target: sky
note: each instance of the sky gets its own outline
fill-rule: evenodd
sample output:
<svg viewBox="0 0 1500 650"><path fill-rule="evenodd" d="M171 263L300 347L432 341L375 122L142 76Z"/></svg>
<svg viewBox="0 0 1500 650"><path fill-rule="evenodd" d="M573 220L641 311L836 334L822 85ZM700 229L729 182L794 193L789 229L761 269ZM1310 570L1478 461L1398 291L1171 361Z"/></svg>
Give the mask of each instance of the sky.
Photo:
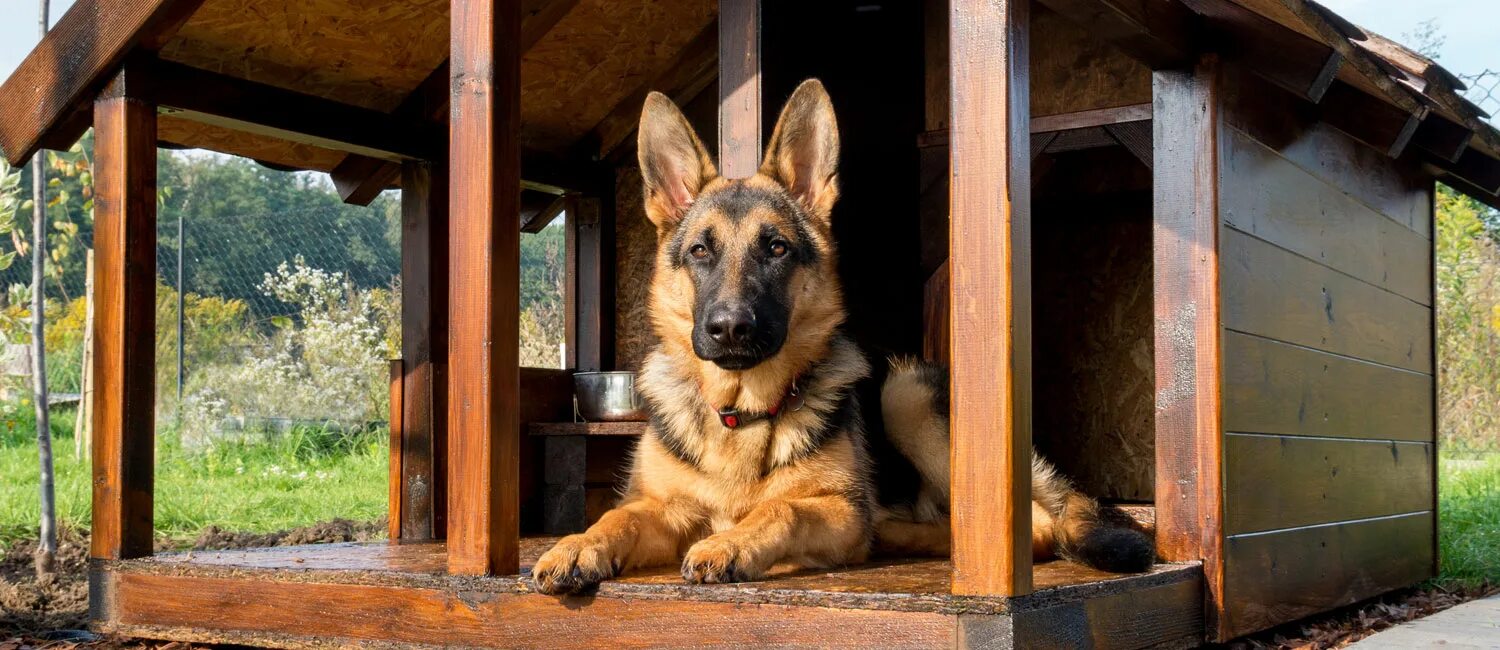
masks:
<svg viewBox="0 0 1500 650"><path fill-rule="evenodd" d="M1438 61L1456 74L1475 74L1487 69L1500 71L1500 37L1496 37L1496 26L1500 24L1500 0L1322 0L1323 4L1351 21L1398 41L1408 42L1403 36L1413 31L1420 22L1433 18L1446 40ZM35 0L0 0L0 78L7 78L38 39L36 15L38 4ZM73 0L51 0L52 21L61 16Z"/></svg>

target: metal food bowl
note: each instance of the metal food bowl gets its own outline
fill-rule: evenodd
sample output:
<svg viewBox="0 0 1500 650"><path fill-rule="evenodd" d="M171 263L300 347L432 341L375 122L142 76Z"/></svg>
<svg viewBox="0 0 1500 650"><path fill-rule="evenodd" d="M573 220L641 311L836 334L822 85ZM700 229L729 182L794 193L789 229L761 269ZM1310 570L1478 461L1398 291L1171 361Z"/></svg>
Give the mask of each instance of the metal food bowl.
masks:
<svg viewBox="0 0 1500 650"><path fill-rule="evenodd" d="M578 413L585 421L598 422L633 421L644 421L648 419L645 403L635 389L635 373L623 371L605 372L579 372L574 374L576 401Z"/></svg>

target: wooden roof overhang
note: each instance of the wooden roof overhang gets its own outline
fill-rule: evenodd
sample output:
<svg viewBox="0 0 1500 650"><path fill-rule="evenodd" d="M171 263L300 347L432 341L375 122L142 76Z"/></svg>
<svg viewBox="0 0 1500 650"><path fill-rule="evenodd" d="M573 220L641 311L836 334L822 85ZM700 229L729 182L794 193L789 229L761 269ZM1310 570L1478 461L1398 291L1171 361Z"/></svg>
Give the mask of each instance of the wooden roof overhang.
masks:
<svg viewBox="0 0 1500 650"><path fill-rule="evenodd" d="M42 148L66 149L91 125L92 100L115 72L128 65L149 83L131 90L159 106L158 137L164 146L201 148L249 157L274 167L328 171L346 200L362 204L399 181L399 161L440 155L449 107L449 22L447 1L419 0L376 4L331 0L79 0L0 88L0 111L9 117L0 129L0 150L18 163ZM524 0L521 32L523 97L522 142L527 188L553 194L597 183L592 163L613 151L632 134L639 106L648 90L661 89L683 102L709 87L717 71L716 3L696 0L668 0L641 4L591 0Z"/></svg>
<svg viewBox="0 0 1500 650"><path fill-rule="evenodd" d="M79 0L0 88L0 149L17 164L39 149L69 147L90 124L92 99L115 70L127 64L148 68L154 101L160 106L159 139L168 146L202 148L250 157L276 167L329 171L345 200L363 204L398 181L399 160L429 156L448 112L448 2L417 0L370 5L340 0ZM1177 66L1210 49L1245 62L1256 73L1319 108L1320 118L1387 154L1418 159L1433 176L1493 206L1500 203L1500 131L1485 121L1487 114L1460 95L1462 81L1429 59L1344 20L1309 0L1038 0L1154 68ZM622 3L605 0L524 0L520 43L523 55L522 146L527 187L552 194L592 182L588 163L617 152L633 131L640 103L651 88L688 100L713 83L717 73L716 3L698 0Z"/></svg>

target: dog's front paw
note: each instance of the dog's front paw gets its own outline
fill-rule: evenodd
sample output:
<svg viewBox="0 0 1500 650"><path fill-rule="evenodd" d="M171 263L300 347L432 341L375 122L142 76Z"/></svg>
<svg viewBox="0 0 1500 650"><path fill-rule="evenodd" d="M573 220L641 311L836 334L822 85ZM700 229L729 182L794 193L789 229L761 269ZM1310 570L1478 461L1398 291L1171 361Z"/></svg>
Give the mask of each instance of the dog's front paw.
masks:
<svg viewBox="0 0 1500 650"><path fill-rule="evenodd" d="M596 585L601 581L613 577L618 573L618 566L611 558L606 544L589 539L586 534L575 534L563 538L555 546L540 557L532 569L532 582L536 589L547 594L561 594L576 593Z"/></svg>
<svg viewBox="0 0 1500 650"><path fill-rule="evenodd" d="M747 581L759 578L762 571L753 565L752 558L734 542L714 536L702 540L692 546L685 555L681 570L684 580L690 583L723 583Z"/></svg>

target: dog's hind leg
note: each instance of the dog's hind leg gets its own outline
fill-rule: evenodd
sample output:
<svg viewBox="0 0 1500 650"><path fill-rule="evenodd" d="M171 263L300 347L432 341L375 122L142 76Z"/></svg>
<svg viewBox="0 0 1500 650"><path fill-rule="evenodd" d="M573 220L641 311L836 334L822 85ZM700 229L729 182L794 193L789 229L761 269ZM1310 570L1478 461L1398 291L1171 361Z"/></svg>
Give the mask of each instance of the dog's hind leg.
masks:
<svg viewBox="0 0 1500 650"><path fill-rule="evenodd" d="M651 498L634 498L607 512L585 532L564 537L555 546L540 557L532 570L532 582L539 591L550 594L572 593L586 589L629 568L667 564L673 562L690 526L691 514L669 504Z"/></svg>

